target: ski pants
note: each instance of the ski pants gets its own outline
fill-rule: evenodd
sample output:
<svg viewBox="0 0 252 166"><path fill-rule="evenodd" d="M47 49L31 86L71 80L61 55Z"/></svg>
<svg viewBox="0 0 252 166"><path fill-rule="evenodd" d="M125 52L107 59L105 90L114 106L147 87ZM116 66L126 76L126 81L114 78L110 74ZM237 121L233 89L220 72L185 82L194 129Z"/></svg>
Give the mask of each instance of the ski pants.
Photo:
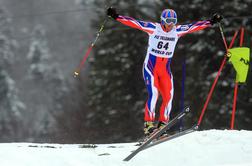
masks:
<svg viewBox="0 0 252 166"><path fill-rule="evenodd" d="M160 93L162 97L162 103L160 108L159 117L159 121L166 122L170 121L169 120L169 115L171 111L172 106L173 92L174 94L173 83L173 77L170 68L171 58L165 58L159 57L149 54L148 54L145 59L143 67L143 75L146 87L147 87L148 94L148 98L145 107L145 113L144 120L147 121L155 121L155 110L156 104L159 94Z"/></svg>

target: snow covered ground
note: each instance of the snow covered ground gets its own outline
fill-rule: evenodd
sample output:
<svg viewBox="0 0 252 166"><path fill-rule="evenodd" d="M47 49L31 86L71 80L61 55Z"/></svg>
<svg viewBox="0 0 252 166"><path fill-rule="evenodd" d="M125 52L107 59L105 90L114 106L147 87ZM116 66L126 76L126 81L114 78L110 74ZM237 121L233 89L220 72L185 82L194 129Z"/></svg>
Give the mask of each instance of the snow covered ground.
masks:
<svg viewBox="0 0 252 166"><path fill-rule="evenodd" d="M4 143L0 144L0 165L3 166L168 166L166 165L176 166L252 166L252 131L222 130L209 130L207 131L198 131L161 144L147 149L139 153L132 159L128 162L122 161L132 151L137 148L136 143L109 144L89 145L78 145L74 144L70 145L56 144L42 144L20 143Z"/></svg>

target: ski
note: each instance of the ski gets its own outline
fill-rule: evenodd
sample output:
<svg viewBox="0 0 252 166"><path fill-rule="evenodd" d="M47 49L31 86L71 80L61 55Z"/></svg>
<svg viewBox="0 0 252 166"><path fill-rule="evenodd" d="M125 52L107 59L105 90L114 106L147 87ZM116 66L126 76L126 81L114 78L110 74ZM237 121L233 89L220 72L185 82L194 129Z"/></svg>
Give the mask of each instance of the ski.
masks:
<svg viewBox="0 0 252 166"><path fill-rule="evenodd" d="M198 130L198 126L196 125L195 125L190 128L185 130L169 136L167 136L163 138L158 139L152 142L143 148L143 150L144 150L151 147L167 141L174 139L179 137L193 132Z"/></svg>
<svg viewBox="0 0 252 166"><path fill-rule="evenodd" d="M134 151L122 161L128 161L136 155L136 154L145 149L146 146L150 144L153 140L159 137L166 131L169 129L175 124L188 113L190 112L190 108L189 107L185 107L184 110L175 117L170 121L161 129L152 135L144 142Z"/></svg>

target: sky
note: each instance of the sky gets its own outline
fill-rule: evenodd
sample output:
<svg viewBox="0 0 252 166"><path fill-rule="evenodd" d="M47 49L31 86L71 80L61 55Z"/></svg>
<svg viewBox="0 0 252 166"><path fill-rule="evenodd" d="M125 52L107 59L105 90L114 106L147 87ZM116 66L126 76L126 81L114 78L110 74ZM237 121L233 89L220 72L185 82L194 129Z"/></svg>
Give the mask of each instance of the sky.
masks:
<svg viewBox="0 0 252 166"><path fill-rule="evenodd" d="M47 144L25 143L0 143L0 160L1 166L155 166L163 166L167 165L176 166L180 166L184 165L189 166L241 166L252 166L252 131L240 130L207 130L203 131L197 131L149 148L140 152L128 162L122 160L137 148L136 142L130 143L102 144L93 145L93 144L86 145L74 144Z"/></svg>

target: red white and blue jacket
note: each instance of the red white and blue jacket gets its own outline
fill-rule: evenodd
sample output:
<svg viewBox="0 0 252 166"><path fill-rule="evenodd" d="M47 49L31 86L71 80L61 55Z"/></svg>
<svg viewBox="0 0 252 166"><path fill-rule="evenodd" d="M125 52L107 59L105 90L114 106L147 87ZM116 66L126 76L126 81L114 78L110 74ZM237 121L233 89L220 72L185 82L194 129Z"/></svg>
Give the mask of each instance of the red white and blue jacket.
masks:
<svg viewBox="0 0 252 166"><path fill-rule="evenodd" d="M182 25L178 25L174 26L172 30L168 32L165 32L162 28L160 23L141 21L135 19L127 16L123 16L119 15L119 16L116 20L122 23L123 24L133 28L138 29L147 33L148 33L149 37L148 46L148 50L147 55L151 54L158 57L169 58L173 57L174 52L177 42L180 37L185 35L191 33L204 29L207 27L211 26L211 25L210 21L206 20L207 21L198 21L193 23Z"/></svg>

